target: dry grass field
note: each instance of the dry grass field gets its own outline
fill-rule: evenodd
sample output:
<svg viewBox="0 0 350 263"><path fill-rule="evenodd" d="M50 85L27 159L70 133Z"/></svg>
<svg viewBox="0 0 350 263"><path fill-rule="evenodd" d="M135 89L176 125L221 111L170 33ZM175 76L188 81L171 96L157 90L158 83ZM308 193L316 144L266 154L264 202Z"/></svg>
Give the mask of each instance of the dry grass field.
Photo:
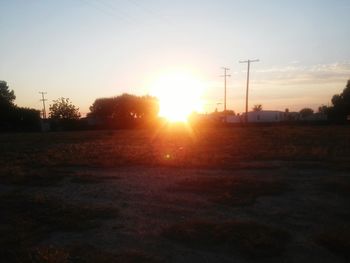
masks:
<svg viewBox="0 0 350 263"><path fill-rule="evenodd" d="M168 126L156 131L147 130L96 131L22 134L0 134L0 262L24 263L28 262L53 263L84 262L349 262L350 255L350 127L343 126L301 127L254 127L188 128L184 126Z"/></svg>

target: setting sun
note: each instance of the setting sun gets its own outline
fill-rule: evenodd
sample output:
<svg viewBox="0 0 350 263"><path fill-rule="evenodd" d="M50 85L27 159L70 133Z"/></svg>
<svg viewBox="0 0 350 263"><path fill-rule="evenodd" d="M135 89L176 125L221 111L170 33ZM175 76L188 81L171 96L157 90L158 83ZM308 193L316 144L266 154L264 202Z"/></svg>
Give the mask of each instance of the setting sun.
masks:
<svg viewBox="0 0 350 263"><path fill-rule="evenodd" d="M152 86L152 94L159 98L160 108L159 116L163 117L172 122L186 122L189 115L195 111L199 112L203 110L203 104L201 97L205 89L205 85L194 75L186 72L172 72L161 75Z"/></svg>

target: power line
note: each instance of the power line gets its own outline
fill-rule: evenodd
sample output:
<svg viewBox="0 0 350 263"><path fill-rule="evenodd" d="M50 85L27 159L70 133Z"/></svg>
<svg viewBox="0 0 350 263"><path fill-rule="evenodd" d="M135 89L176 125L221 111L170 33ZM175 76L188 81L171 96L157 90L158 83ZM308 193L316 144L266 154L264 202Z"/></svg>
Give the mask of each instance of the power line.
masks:
<svg viewBox="0 0 350 263"><path fill-rule="evenodd" d="M42 101L43 105L43 119L46 119L46 112L45 101L47 101L47 99L45 99L45 94L47 94L47 92L40 92L38 93L42 95L42 99L39 101Z"/></svg>
<svg viewBox="0 0 350 263"><path fill-rule="evenodd" d="M245 118L245 122L248 123L248 102L249 88L249 84L250 68L250 63L255 62L259 62L259 59L249 60L249 59L245 61L239 61L239 63L247 63L247 75L246 98L246 108L245 112L246 112Z"/></svg>
<svg viewBox="0 0 350 263"><path fill-rule="evenodd" d="M232 76L227 74L227 71L231 70L230 69L226 67L222 67L222 68L224 71L224 75L220 76L223 77L224 77L224 111L225 123L227 120L226 116L227 112L227 77L231 77Z"/></svg>

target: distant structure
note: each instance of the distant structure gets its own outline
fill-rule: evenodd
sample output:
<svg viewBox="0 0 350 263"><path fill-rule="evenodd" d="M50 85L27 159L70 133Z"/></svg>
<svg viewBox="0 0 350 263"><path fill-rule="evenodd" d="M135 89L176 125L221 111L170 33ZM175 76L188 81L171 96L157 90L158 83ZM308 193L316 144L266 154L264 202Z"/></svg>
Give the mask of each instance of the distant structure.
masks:
<svg viewBox="0 0 350 263"><path fill-rule="evenodd" d="M247 121L250 123L273 123L280 122L288 120L287 119L286 113L282 111L264 110L266 111L252 111L248 112L248 114L244 113L240 115L236 115L228 116L227 121L229 123L246 123Z"/></svg>
<svg viewBox="0 0 350 263"><path fill-rule="evenodd" d="M266 110L264 111L254 111L248 112L248 116L246 117L245 115L245 118L249 121L247 122L258 123L265 123L280 122L285 120L286 116L285 117L285 112L279 111L275 111L271 110L271 111Z"/></svg>
<svg viewBox="0 0 350 263"><path fill-rule="evenodd" d="M264 110L262 111L251 111L247 113L249 114L244 113L241 115L232 115L227 117L227 123L244 123L247 121L250 123L268 123L289 122L296 122L294 121L303 122L310 122L327 121L327 115L320 113L315 113L305 118L302 118L299 112L289 112L270 110Z"/></svg>

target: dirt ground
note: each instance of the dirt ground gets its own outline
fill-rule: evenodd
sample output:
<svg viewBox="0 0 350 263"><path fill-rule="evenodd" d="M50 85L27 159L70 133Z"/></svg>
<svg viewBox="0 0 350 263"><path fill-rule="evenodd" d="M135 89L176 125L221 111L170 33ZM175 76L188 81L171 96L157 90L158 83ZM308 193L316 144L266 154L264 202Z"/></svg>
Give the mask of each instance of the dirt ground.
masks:
<svg viewBox="0 0 350 263"><path fill-rule="evenodd" d="M166 127L161 130L84 131L78 132L18 134L0 134L0 262L12 263L181 262L350 262L350 126L294 127L233 127L211 128Z"/></svg>
<svg viewBox="0 0 350 263"><path fill-rule="evenodd" d="M331 248L320 241L325 234L334 232L348 226L350 218L349 199L350 173L344 170L324 169L318 162L301 165L281 162L270 162L267 169L196 169L134 166L115 168L102 168L80 167L58 168L53 171L56 175L62 175L62 179L50 185L33 184L29 186L20 184L14 185L4 184L0 185L1 193L18 192L26 196L33 196L50 200L57 200L77 206L102 206L117 210L118 214L112 218L98 219L99 226L76 232L62 231L54 231L40 240L40 245L52 248L64 248L74 246L81 246L86 250L97 249L107 253L141 255L127 260L129 262L254 262L258 261L275 262L346 262L347 258L346 254L334 252ZM190 222L219 224L232 221L241 222L253 222L283 231L288 237L275 253L251 255L245 250L240 249L239 242L227 247L213 244L201 242L200 238L211 239L211 234L197 237L196 228L186 229L186 223ZM189 235L187 243L184 237L179 239L175 236L184 231ZM175 235L166 235L168 229L175 229ZM252 189L250 185L261 185ZM278 191L273 190L277 183ZM71 262L86 262L77 260Z"/></svg>

